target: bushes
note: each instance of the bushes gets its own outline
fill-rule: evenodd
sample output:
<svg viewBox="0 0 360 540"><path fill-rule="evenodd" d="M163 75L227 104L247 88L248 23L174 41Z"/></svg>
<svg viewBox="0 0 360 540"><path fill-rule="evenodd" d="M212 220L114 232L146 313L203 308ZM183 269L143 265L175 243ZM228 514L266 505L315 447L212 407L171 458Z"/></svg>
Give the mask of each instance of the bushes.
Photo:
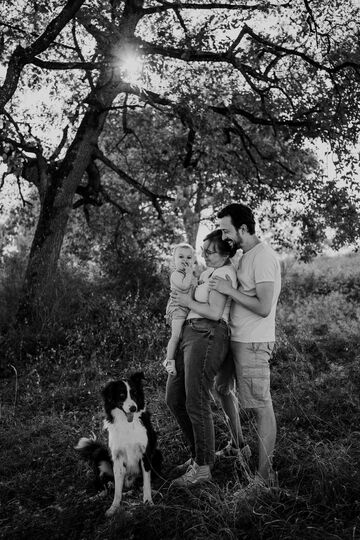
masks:
<svg viewBox="0 0 360 540"><path fill-rule="evenodd" d="M285 333L290 336L293 344L303 353L310 353L313 362L323 358L325 369L327 361L350 360L357 354L357 347L360 318L360 310L358 298L360 297L360 277L358 269L360 259L358 255L335 258L329 258L324 260L320 259L321 263L317 267L315 262L308 266L298 264L285 277L277 313L278 323Z"/></svg>
<svg viewBox="0 0 360 540"><path fill-rule="evenodd" d="M356 287L357 257L344 259L341 279L335 280L338 270L316 264L295 266L285 277L285 290L278 309L278 340L272 366L272 389L278 425L278 438L274 462L279 474L280 490L251 497L244 494L246 476L241 466L230 458L216 464L213 484L200 490L172 490L164 479L153 497L156 505L149 507L139 504L140 493L124 497L124 511L109 522L103 516L111 496L92 498L87 492L86 466L79 463L72 448L79 437L94 433L103 441L100 389L107 379L139 369L146 371L146 390L165 461L164 478L174 464L186 459L188 454L178 427L164 404L165 376L161 361L168 335L163 316L167 295L167 286L162 286L160 272L146 285L125 291L120 274L114 273L111 279L85 279L84 274L63 269L63 297L59 296L58 313L62 304L63 341L55 346L42 347L33 357L31 369L2 384L0 451L2 470L1 496L4 510L0 517L4 537L85 538L195 538L238 538L276 540L280 538L355 538L359 529L360 471L360 378L358 342L359 308L349 296ZM253 450L252 469L256 463L256 434L251 413L242 413L245 436ZM228 434L223 415L213 404L217 443L227 441ZM10 446L12 450L12 462L7 459ZM341 284L341 289L330 288L334 283Z"/></svg>
<svg viewBox="0 0 360 540"><path fill-rule="evenodd" d="M360 297L360 276L359 271L360 255L354 254L335 257L323 257L314 261L310 264L296 263L285 270L281 295L281 302L288 304L295 300L301 300L311 297L324 296L336 291L337 292L350 300L358 300Z"/></svg>
<svg viewBox="0 0 360 540"><path fill-rule="evenodd" d="M160 352L165 340L166 330L163 320L163 316L153 313L147 302L129 293L126 297L120 300L115 300L107 294L102 297L101 317L99 313L99 305L96 313L92 312L92 318L85 321L81 318L77 318L73 327L67 331L67 348L81 361L94 354L109 372L119 373L119 367L125 368L129 363L135 368L142 369L146 366L158 360Z"/></svg>
<svg viewBox="0 0 360 540"><path fill-rule="evenodd" d="M144 359L144 350L146 359L152 349L159 349L157 339L163 339L163 335L166 330L162 321L168 295L168 286L167 279L154 259L150 261L143 257L141 266L138 258L129 259L125 264L113 269L112 276L90 272L85 264L81 267L73 265L70 261L61 263L54 285L51 297L38 308L36 321L20 328L14 325L14 319L18 302L24 270L24 258L17 255L8 259L0 280L0 327L7 332L3 339L3 364L10 363L23 367L44 351L60 347L67 348L72 356L76 354L82 356L101 348L105 357L111 361L116 357Z"/></svg>

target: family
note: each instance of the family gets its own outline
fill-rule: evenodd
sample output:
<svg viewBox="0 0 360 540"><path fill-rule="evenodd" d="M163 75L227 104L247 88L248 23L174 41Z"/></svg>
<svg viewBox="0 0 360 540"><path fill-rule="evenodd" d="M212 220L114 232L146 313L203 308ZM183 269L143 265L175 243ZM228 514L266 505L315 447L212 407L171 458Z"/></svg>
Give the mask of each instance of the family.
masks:
<svg viewBox="0 0 360 540"><path fill-rule="evenodd" d="M272 462L276 438L276 423L270 391L270 371L269 362L275 342L275 313L281 286L280 264L274 250L265 242L260 240L255 233L255 221L253 213L247 205L234 203L227 206L218 213L219 228L206 236L203 245L203 254L207 268L200 276L199 281L194 281L193 268L195 252L191 245L183 243L175 246L173 254L174 271L171 276L171 293L167 308L167 318L172 330L164 365L168 373L166 389L166 403L177 421L190 447L190 458L176 469L179 476L173 483L178 486L193 486L212 479L211 472L216 458L214 428L211 407L212 393L216 393L229 424L231 440L223 452L248 458L251 452L244 440L240 421L239 408L251 409L255 412L258 442L258 466L253 480L260 486L272 486L275 478ZM231 259L239 248L242 252L237 269L232 263ZM236 380L237 396L233 390Z"/></svg>

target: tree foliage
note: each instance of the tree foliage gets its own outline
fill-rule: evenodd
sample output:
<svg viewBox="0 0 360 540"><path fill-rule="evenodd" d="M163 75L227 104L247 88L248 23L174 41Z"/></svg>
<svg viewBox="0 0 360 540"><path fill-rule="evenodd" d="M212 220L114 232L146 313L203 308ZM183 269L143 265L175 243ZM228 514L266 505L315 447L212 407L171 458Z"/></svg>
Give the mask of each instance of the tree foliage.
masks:
<svg viewBox="0 0 360 540"><path fill-rule="evenodd" d="M318 0L199 1L135 0L50 0L46 3L2 0L0 54L2 81L0 88L1 150L6 169L1 180L2 186L10 173L36 186L40 202L40 213L26 271L21 318L29 317L34 304L51 285L72 209L83 209L88 220L91 207L112 204L128 223L145 223L149 231L157 220L156 230L165 235L184 227L190 240L194 241L203 209L214 209L231 200L245 199L258 209L266 203L268 224L279 222L279 217L303 231L299 243L304 251L319 244L329 224L337 231L337 245L359 238L358 187L355 175L357 155L351 151L358 142L360 61L358 20L360 13L358 4L351 0L322 2ZM320 143L336 155L339 182L327 179L314 150ZM279 241L284 242L286 234L278 232Z"/></svg>

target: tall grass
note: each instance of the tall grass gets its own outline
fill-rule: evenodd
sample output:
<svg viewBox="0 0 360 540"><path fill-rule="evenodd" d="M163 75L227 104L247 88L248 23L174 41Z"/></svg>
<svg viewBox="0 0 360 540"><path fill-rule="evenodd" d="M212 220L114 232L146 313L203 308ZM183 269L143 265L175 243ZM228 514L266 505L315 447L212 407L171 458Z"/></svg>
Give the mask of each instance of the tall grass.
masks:
<svg viewBox="0 0 360 540"><path fill-rule="evenodd" d="M360 538L360 432L359 303L360 287L358 272L360 256L322 258L309 265L295 263L287 269L278 314L278 341L272 364L273 399L278 423L278 438L274 463L279 475L280 489L250 495L246 490L247 474L233 458L224 458L215 465L212 485L191 490L172 488L169 481L171 466L188 458L187 450L178 427L164 404L165 374L161 364L168 334L162 317L166 294L146 295L133 291L121 295L115 285L87 283L80 275L72 277L73 285L63 289L62 303L70 310L54 317L62 332L61 343L53 342L38 347L27 368L17 362L16 354L8 357L13 365L6 379L1 380L0 423L0 538L139 539L351 539ZM163 478L155 482L154 506L143 506L138 492L125 496L122 511L109 521L103 516L112 495L100 496L94 492L90 474L73 449L79 437L93 433L103 441L100 389L108 378L142 369L146 376L146 392L165 459ZM254 470L256 463L256 442L254 420L251 413L241 412L244 431L255 455L249 466ZM221 411L214 402L213 407L218 447L227 441L228 435Z"/></svg>

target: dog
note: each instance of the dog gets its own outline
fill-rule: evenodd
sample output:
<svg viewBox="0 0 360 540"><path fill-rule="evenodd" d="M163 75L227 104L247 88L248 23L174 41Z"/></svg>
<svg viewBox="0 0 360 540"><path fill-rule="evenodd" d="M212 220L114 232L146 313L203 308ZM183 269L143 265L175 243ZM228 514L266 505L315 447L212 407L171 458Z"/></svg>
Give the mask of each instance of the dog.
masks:
<svg viewBox="0 0 360 540"><path fill-rule="evenodd" d="M89 462L95 472L98 483L105 485L109 480L113 479L115 488L113 502L106 512L106 516L111 516L119 509L122 498L123 486L130 487L136 478L142 474L143 480L143 503L152 504L151 481L151 473L160 474L162 456L160 451L157 447L157 435L152 426L150 412L146 409L142 381L145 375L138 371L125 380L115 380L108 383L102 391L105 413L104 427L108 432L108 440L109 450L94 439L81 438L75 448L85 460Z"/></svg>

